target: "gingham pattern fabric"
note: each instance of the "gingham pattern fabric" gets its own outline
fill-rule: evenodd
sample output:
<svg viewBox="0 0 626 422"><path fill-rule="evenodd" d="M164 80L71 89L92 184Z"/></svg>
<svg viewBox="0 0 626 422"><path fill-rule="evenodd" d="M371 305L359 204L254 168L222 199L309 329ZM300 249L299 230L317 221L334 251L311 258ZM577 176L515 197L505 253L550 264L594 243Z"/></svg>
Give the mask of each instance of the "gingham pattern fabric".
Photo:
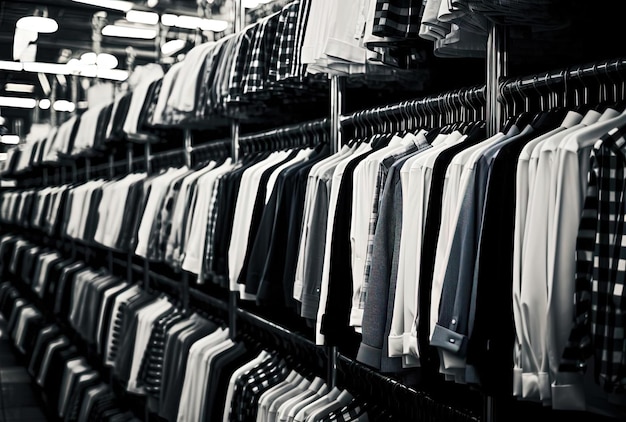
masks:
<svg viewBox="0 0 626 422"><path fill-rule="evenodd" d="M559 368L563 371L586 371L588 357L594 356L595 380L608 392L624 392L626 385L626 338L624 332L626 327L624 287L626 274L626 235L624 226L626 209L626 172L626 126L611 130L595 144L590 156L590 169L588 175L588 185L578 232L576 248L576 273L574 303L575 310L574 325Z"/></svg>
<svg viewBox="0 0 626 422"><path fill-rule="evenodd" d="M270 61L270 68L268 74L268 79L273 82L277 82L289 77L292 63L294 58L296 41L298 13L300 1L298 0L287 5L281 10L277 27L275 40Z"/></svg>
<svg viewBox="0 0 626 422"><path fill-rule="evenodd" d="M201 272L199 276L199 280L202 281L207 274L209 274L212 263L213 252L211 246L213 243L218 211L218 207L217 205L218 201L219 183L223 176L221 174L216 180L212 187L212 191L210 199L205 240L205 256L202 265Z"/></svg>
<svg viewBox="0 0 626 422"><path fill-rule="evenodd" d="M228 85L228 95L225 100L225 103L240 102L243 88L242 83L245 72L251 45L255 33L258 29L259 25L252 25L242 31L238 39L238 47L236 50L236 55L233 60Z"/></svg>
<svg viewBox="0 0 626 422"><path fill-rule="evenodd" d="M197 100L195 118L200 119L207 115L207 110L211 110L216 104L212 104L214 100L211 95L211 91L213 90L213 82L216 76L217 69L222 57L227 38L222 38L216 42L214 46L206 56L202 72L201 83L199 86L199 90Z"/></svg>
<svg viewBox="0 0 626 422"><path fill-rule="evenodd" d="M285 361L275 356L268 361L265 361L258 367L238 378L235 382L235 387L231 404L231 410L229 414L229 421L234 422L244 422L256 420L258 409L258 401L262 393L272 386L277 384L282 381L287 377L289 370Z"/></svg>
<svg viewBox="0 0 626 422"><path fill-rule="evenodd" d="M263 90L267 79L272 48L276 37L276 31L280 14L276 13L259 22L259 27L256 32L255 37L250 53L250 61L247 72L243 79L243 93L247 94Z"/></svg>
<svg viewBox="0 0 626 422"><path fill-rule="evenodd" d="M419 36L419 31L421 24L421 19L423 12L423 0L377 0L372 31L372 34L381 37L394 37L404 39L417 39Z"/></svg>
<svg viewBox="0 0 626 422"><path fill-rule="evenodd" d="M306 65L301 64L301 52L307 25L309 13L311 5L311 0L300 0L298 8L296 26L296 37L295 48L291 67L289 72L291 76L299 81L302 81L305 75Z"/></svg>
<svg viewBox="0 0 626 422"><path fill-rule="evenodd" d="M338 410L329 412L329 414L320 419L320 422L341 422L358 421L360 417L363 417L365 413L364 407L355 399L354 401Z"/></svg>

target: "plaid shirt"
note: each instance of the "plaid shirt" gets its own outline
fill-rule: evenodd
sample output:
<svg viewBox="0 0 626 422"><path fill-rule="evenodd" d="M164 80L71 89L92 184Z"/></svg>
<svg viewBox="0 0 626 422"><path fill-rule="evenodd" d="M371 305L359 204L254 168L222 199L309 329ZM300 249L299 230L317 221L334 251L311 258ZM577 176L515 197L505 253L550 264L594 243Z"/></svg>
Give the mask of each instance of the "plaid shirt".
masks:
<svg viewBox="0 0 626 422"><path fill-rule="evenodd" d="M250 53L250 59L247 72L243 79L243 93L246 94L259 91L263 89L267 78L271 53L276 35L276 29L278 25L279 13L275 13L259 23L259 27L255 34L255 38Z"/></svg>
<svg viewBox="0 0 626 422"><path fill-rule="evenodd" d="M218 212L218 201L219 183L223 176L221 174L215 181L212 187L212 191L209 204L205 243L205 256L202 264L202 268L198 280L202 282L205 276L210 273L210 269L212 268L213 252L212 248L217 218Z"/></svg>
<svg viewBox="0 0 626 422"><path fill-rule="evenodd" d="M320 422L342 422L357 421L361 418L367 420L367 416L364 405L354 398L353 401L339 409L329 412L329 414L320 419Z"/></svg>
<svg viewBox="0 0 626 422"><path fill-rule="evenodd" d="M266 390L282 381L287 377L289 370L284 360L276 356L266 361L251 371L236 379L229 417L230 422L244 422L256 420L258 409L258 401L262 393Z"/></svg>
<svg viewBox="0 0 626 422"><path fill-rule="evenodd" d="M360 291L359 302L359 309L364 309L367 295L367 291L371 270L374 245L374 240L378 219L380 203L389 170L394 162L403 157L431 147L425 140L418 145L411 144L401 151L384 158L380 163L375 187L374 196L368 229L368 235L363 283Z"/></svg>
<svg viewBox="0 0 626 422"><path fill-rule="evenodd" d="M423 5L425 2L421 0L377 0L372 31L372 35L383 37L395 37L403 39L417 39L419 35L419 31L421 24L421 19L423 12Z"/></svg>
<svg viewBox="0 0 626 422"><path fill-rule="evenodd" d="M276 38L272 50L272 55L270 61L269 79L274 82L280 81L289 77L292 63L296 49L296 44L297 26L299 5L300 1L297 0L283 7L280 14L276 32Z"/></svg>
<svg viewBox="0 0 626 422"><path fill-rule="evenodd" d="M252 41L254 39L255 33L258 29L258 25L251 25L239 34L237 41L236 55L233 60L228 83L228 95L225 99L225 103L240 102L243 91L243 86L242 84L247 64Z"/></svg>
<svg viewBox="0 0 626 422"><path fill-rule="evenodd" d="M574 325L560 365L561 372L585 371L588 357L594 356L595 380L608 392L624 392L626 385L626 355L625 318L626 302L624 294L626 271L626 240L625 236L626 195L626 125L612 130L597 141L590 155L590 169L588 175L588 185L578 232L576 248L576 273L574 303Z"/></svg>

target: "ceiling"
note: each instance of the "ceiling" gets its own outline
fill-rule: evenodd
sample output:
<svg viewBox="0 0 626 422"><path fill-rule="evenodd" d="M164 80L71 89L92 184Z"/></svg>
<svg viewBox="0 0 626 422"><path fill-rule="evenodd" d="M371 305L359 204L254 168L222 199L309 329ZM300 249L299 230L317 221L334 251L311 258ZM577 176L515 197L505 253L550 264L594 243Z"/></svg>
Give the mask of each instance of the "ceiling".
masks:
<svg viewBox="0 0 626 422"><path fill-rule="evenodd" d="M160 45L167 40L176 38L188 40L188 49L199 39L206 40L210 37L217 38L233 31L233 0L205 0L201 3L197 0L131 0L134 5L132 9L182 15L209 17L228 20L229 28L220 34L205 32L200 34L194 30L161 26L160 36L155 39L146 40L103 36L99 42L94 45L92 20L97 12L106 11L106 23L112 23L125 18L125 13L119 10L107 9L69 0L1 0L0 5L0 61L14 61L14 39L17 19L45 10L48 16L56 20L59 26L56 32L49 34L39 33L36 42L35 62L61 63L73 58L80 58L81 54L92 51L99 44L100 52L113 54L118 60L118 69L129 69L129 66L138 66L159 61L160 57ZM0 70L0 96L26 96L45 99L50 93L43 88L47 84L41 79L43 75L31 72ZM10 121L16 115L20 119L32 120L33 110L28 110L2 107L0 114ZM34 85L34 92L22 94L6 91L6 83L19 83ZM66 81L61 80L63 89L57 91L57 98L69 97L71 89ZM48 82L54 82L54 75L47 75ZM10 133L16 131L9 121L8 125ZM21 124L27 127L30 122L26 121Z"/></svg>

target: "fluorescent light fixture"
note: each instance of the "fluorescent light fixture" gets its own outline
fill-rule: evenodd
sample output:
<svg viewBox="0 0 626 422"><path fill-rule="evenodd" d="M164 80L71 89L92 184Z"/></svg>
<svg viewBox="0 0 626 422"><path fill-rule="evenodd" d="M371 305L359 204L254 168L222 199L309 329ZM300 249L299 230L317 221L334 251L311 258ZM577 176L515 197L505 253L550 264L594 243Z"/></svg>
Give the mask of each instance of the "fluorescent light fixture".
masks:
<svg viewBox="0 0 626 422"><path fill-rule="evenodd" d="M50 105L50 100L45 98L40 100L39 101L38 105L40 109L45 110L49 109L51 104Z"/></svg>
<svg viewBox="0 0 626 422"><path fill-rule="evenodd" d="M98 78L122 81L126 80L129 76L129 72L125 70L119 69L98 69L96 75Z"/></svg>
<svg viewBox="0 0 626 422"><path fill-rule="evenodd" d="M202 19L198 17L191 16L179 15L176 24L177 27L187 29L195 29L200 28L202 23Z"/></svg>
<svg viewBox="0 0 626 422"><path fill-rule="evenodd" d="M0 142L4 144L13 145L18 145L20 141L20 137L17 135L2 135L0 138Z"/></svg>
<svg viewBox="0 0 626 422"><path fill-rule="evenodd" d="M94 52L88 52L82 54L79 63L83 65L92 65L96 64L97 58L97 54Z"/></svg>
<svg viewBox="0 0 626 422"><path fill-rule="evenodd" d="M225 31L228 27L228 22L224 20L210 19L202 19L200 26L201 29L206 31L221 32Z"/></svg>
<svg viewBox="0 0 626 422"><path fill-rule="evenodd" d="M161 46L161 51L164 56L169 56L179 51L183 48L185 47L186 43L184 40L178 39L168 41Z"/></svg>
<svg viewBox="0 0 626 422"><path fill-rule="evenodd" d="M51 63L35 62L23 62L23 69L28 72L37 72L58 74L62 74L66 75L70 74L70 69L64 64Z"/></svg>
<svg viewBox="0 0 626 422"><path fill-rule="evenodd" d="M115 25L106 25L102 30L102 35L108 36L121 37L131 38L148 39L153 39L157 36L156 30L152 29L137 28Z"/></svg>
<svg viewBox="0 0 626 422"><path fill-rule="evenodd" d="M130 1L116 0L72 0L75 2L86 4L99 7L111 9L118 10L125 12L131 10L134 4Z"/></svg>
<svg viewBox="0 0 626 422"><path fill-rule="evenodd" d="M37 16L27 16L19 19L16 23L16 27L22 29L31 31L39 33L53 33L58 30L58 26L57 22L53 19L47 17Z"/></svg>
<svg viewBox="0 0 626 422"><path fill-rule="evenodd" d="M159 14L152 12L141 11L135 10L129 10L125 15L127 21L137 23L151 25L156 25L159 21Z"/></svg>
<svg viewBox="0 0 626 422"><path fill-rule="evenodd" d="M37 102L35 99L31 98L7 97L0 97L0 106L6 107L19 108L31 109L35 107Z"/></svg>
<svg viewBox="0 0 626 422"><path fill-rule="evenodd" d="M259 1L257 0L242 0L242 7L247 8L254 8L258 6L259 5Z"/></svg>
<svg viewBox="0 0 626 422"><path fill-rule="evenodd" d="M34 90L34 85L29 84L11 83L6 83L4 89L8 92L28 93L32 93Z"/></svg>
<svg viewBox="0 0 626 422"><path fill-rule="evenodd" d="M222 32L228 28L228 22L216 19L207 19L194 16L182 15L165 14L161 16L161 23L166 26L173 26L185 29L200 29L205 31Z"/></svg>
<svg viewBox="0 0 626 422"><path fill-rule="evenodd" d="M72 102L65 100L58 100L53 103L53 108L55 111L66 112L72 112L75 110L75 106Z"/></svg>
<svg viewBox="0 0 626 422"><path fill-rule="evenodd" d="M48 18L41 16L25 16L18 19L15 25L18 28L43 34L50 34L57 31L59 28L59 24L54 19Z"/></svg>
<svg viewBox="0 0 626 422"><path fill-rule="evenodd" d="M6 61L0 61L0 70L7 70L24 71L37 73L44 92L49 92L50 86L45 74L67 75L74 74L79 74L86 77L97 77L105 79L110 79L122 81L128 78L128 72L124 70L103 68L99 69L94 65L87 66L77 65L78 60L71 60L66 64L36 62L27 62L21 63Z"/></svg>
<svg viewBox="0 0 626 422"><path fill-rule="evenodd" d="M95 65L85 65L87 66L82 66L76 73L76 74L87 77L96 77L97 75L97 66Z"/></svg>
<svg viewBox="0 0 626 422"><path fill-rule="evenodd" d="M178 20L178 16L173 14L163 14L161 17L161 23L166 26L176 26L177 20Z"/></svg>
<svg viewBox="0 0 626 422"><path fill-rule="evenodd" d="M105 69L112 69L118 66L118 60L114 55L107 53L101 53L97 55L96 64L98 68Z"/></svg>
<svg viewBox="0 0 626 422"><path fill-rule="evenodd" d="M5 61L0 60L0 70L20 71L24 68L23 67L21 62Z"/></svg>

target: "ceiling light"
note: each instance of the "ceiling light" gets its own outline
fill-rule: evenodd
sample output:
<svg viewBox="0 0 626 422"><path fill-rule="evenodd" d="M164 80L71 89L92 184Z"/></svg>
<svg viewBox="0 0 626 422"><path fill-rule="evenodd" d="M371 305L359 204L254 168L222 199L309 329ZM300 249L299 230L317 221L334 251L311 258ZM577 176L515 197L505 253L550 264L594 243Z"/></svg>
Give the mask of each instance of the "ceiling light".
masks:
<svg viewBox="0 0 626 422"><path fill-rule="evenodd" d="M184 48L186 44L186 40L176 39L168 41L161 46L161 51L164 56L169 56L179 51L183 48Z"/></svg>
<svg viewBox="0 0 626 422"><path fill-rule="evenodd" d="M127 71L116 69L105 69L97 70L96 65L87 66L77 65L78 60L74 61L70 60L67 64L36 62L26 62L22 63L6 61L0 61L0 70L24 71L37 73L44 92L49 92L50 86L44 74L68 75L77 73L82 76L91 77L97 77L106 79L121 80L127 79L128 75Z"/></svg>
<svg viewBox="0 0 626 422"><path fill-rule="evenodd" d="M210 19L203 19L200 25L201 30L216 32L221 32L225 31L228 27L228 22L224 20Z"/></svg>
<svg viewBox="0 0 626 422"><path fill-rule="evenodd" d="M58 26L57 22L53 19L45 17L37 16L28 16L20 18L17 22L16 27L18 28L35 32L40 33L53 33L58 30Z"/></svg>
<svg viewBox="0 0 626 422"><path fill-rule="evenodd" d="M81 55L80 62L78 62L82 65L95 65L97 60L97 54L94 52L88 52Z"/></svg>
<svg viewBox="0 0 626 422"><path fill-rule="evenodd" d="M138 23L142 24L155 25L159 22L159 16L157 13L134 10L129 10L126 14L126 19L130 22Z"/></svg>
<svg viewBox="0 0 626 422"><path fill-rule="evenodd" d="M96 64L99 68L106 69L112 69L118 66L118 60L114 55L107 53L101 53L97 55Z"/></svg>
<svg viewBox="0 0 626 422"><path fill-rule="evenodd" d="M6 83L4 89L8 92L28 93L32 93L34 90L34 85L29 84L11 83Z"/></svg>
<svg viewBox="0 0 626 422"><path fill-rule="evenodd" d="M93 65L83 65L79 68L76 70L75 74L86 77L96 77L97 75L97 67L94 63Z"/></svg>
<svg viewBox="0 0 626 422"><path fill-rule="evenodd" d="M201 25L202 19L198 17L181 15L177 17L176 25L174 25L180 28L191 29L196 29L200 27Z"/></svg>
<svg viewBox="0 0 626 422"><path fill-rule="evenodd" d="M23 70L30 72L37 72L59 74L64 74L66 75L70 74L70 69L64 64L51 63L35 62L23 62Z"/></svg>
<svg viewBox="0 0 626 422"><path fill-rule="evenodd" d="M185 29L200 29L205 31L222 32L228 28L228 22L216 19L207 19L194 16L183 15L163 14L161 17L161 23L166 26L173 26Z"/></svg>
<svg viewBox="0 0 626 422"><path fill-rule="evenodd" d="M65 100L58 100L53 103L53 108L55 111L66 112L72 112L75 110L75 106L72 102Z"/></svg>
<svg viewBox="0 0 626 422"><path fill-rule="evenodd" d="M242 7L247 8L254 8L258 6L259 5L259 1L257 0L242 0Z"/></svg>
<svg viewBox="0 0 626 422"><path fill-rule="evenodd" d="M129 76L129 72L125 70L119 69L98 69L96 75L98 78L122 81L126 80Z"/></svg>
<svg viewBox="0 0 626 422"><path fill-rule="evenodd" d="M50 107L50 100L45 98L40 100L39 99L38 105L40 109L45 110L49 109Z"/></svg>
<svg viewBox="0 0 626 422"><path fill-rule="evenodd" d="M23 69L22 62L5 61L0 60L0 70L1 70L21 71Z"/></svg>
<svg viewBox="0 0 626 422"><path fill-rule="evenodd" d="M94 6L111 9L118 10L125 12L129 11L133 7L134 3L130 1L116 0L72 0L75 2L92 5Z"/></svg>
<svg viewBox="0 0 626 422"><path fill-rule="evenodd" d="M166 26L176 26L177 20L178 20L178 16L173 14L163 14L161 17L161 23Z"/></svg>
<svg viewBox="0 0 626 422"><path fill-rule="evenodd" d="M2 144L15 145L19 144L21 138L17 135L3 135L0 137L0 141Z"/></svg>
<svg viewBox="0 0 626 422"><path fill-rule="evenodd" d="M18 108L24 108L31 109L36 106L36 100L32 98L7 97L6 97L0 97L0 106Z"/></svg>
<svg viewBox="0 0 626 422"><path fill-rule="evenodd" d="M156 36L156 30L152 29L137 28L115 25L106 25L102 30L102 35L109 36L132 38L149 39L154 39Z"/></svg>

